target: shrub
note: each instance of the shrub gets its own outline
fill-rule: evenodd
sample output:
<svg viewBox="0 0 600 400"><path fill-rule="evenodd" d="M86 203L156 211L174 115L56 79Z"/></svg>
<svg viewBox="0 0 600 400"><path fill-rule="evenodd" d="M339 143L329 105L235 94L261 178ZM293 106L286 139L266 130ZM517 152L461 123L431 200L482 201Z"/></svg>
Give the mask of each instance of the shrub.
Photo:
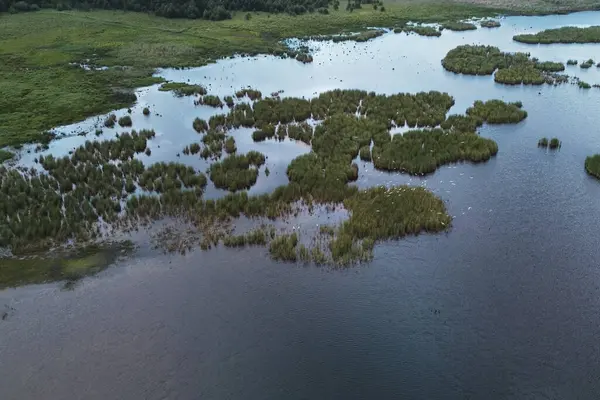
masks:
<svg viewBox="0 0 600 400"><path fill-rule="evenodd" d="M596 43L600 42L600 26L593 26L584 28L574 27L565 27L554 29L549 29L533 34L523 34L513 36L513 40L524 43L533 44L567 43Z"/></svg>
<svg viewBox="0 0 600 400"><path fill-rule="evenodd" d="M115 114L111 114L105 119L104 124L104 126L110 128L114 127L117 120L117 118Z"/></svg>
<svg viewBox="0 0 600 400"><path fill-rule="evenodd" d="M206 132L208 129L208 123L204 120L199 118L195 118L193 122L193 127L196 132L201 133Z"/></svg>

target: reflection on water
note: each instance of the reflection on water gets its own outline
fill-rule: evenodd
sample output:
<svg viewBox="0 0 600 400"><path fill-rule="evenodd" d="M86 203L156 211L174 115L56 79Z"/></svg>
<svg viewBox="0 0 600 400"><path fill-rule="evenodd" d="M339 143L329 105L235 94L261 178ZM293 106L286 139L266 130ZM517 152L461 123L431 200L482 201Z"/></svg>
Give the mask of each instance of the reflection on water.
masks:
<svg viewBox="0 0 600 400"><path fill-rule="evenodd" d="M372 164L360 161L359 187L404 183L426 186L444 199L454 219L452 231L445 235L425 235L377 245L373 263L345 271L270 262L263 249L196 251L183 256L140 251L137 257L84 282L73 292L64 292L52 284L0 291L0 307L11 311L0 323L0 393L2 398L245 398L526 398L595 398L600 391L599 374L600 249L596 237L600 208L600 185L584 173L583 159L599 149L600 90L581 90L574 86L509 87L495 84L492 77L472 77L450 74L439 63L447 51L460 44L492 44L504 51L526 51L544 61L598 58L599 45L529 46L511 41L513 34L563 26L597 24L599 13L582 13L563 16L505 18L499 29L443 33L440 39L389 33L369 43L318 43L313 65L266 57L228 59L199 69L159 71L166 79L206 84L210 92L222 96L248 85L267 93L283 90L282 96L309 96L336 88L355 88L387 93L439 90L452 94L457 100L452 112L463 112L475 99L521 100L530 117L518 125L484 126L480 133L498 142L499 155L483 165L454 164L423 178L375 171ZM154 128L158 137L150 142L153 161L179 160L204 171L207 164L196 156L174 156L198 137L190 125L195 117L206 118L219 110L193 106L193 98L177 98L152 87L139 91L139 104L131 110L135 129ZM263 172L251 193L266 193L285 181L285 168L291 159L310 150L296 141L253 143L248 129L233 132L240 151L255 149L268 155L269 178ZM566 72L590 83L600 83L600 69L568 67ZM86 138L75 136L51 143L49 152L65 153ZM559 152L547 152L536 147L539 137L558 137L563 143ZM307 230L320 222L299 217L293 224ZM94 119L63 131L93 130ZM107 138L124 129L104 129L101 138ZM24 153L22 162L27 163L37 155ZM153 111L147 119L141 112L146 105ZM223 193L212 188L209 197Z"/></svg>

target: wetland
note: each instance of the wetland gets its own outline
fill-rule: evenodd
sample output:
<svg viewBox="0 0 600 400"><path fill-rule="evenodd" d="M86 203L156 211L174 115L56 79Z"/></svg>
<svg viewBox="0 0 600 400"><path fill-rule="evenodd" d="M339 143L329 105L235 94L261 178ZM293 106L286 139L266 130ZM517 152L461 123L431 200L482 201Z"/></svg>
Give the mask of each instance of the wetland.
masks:
<svg viewBox="0 0 600 400"><path fill-rule="evenodd" d="M37 397L64 398L83 393L88 397L190 397L194 393L216 398L320 397L325 393L347 397L389 397L402 392L407 398L522 397L538 395L587 398L600 389L593 377L599 355L596 342L600 253L593 234L599 213L600 139L595 133L600 107L598 90L581 90L575 85L553 85L567 60L599 59L594 43L534 47L512 37L570 25L593 25L597 12L542 17L506 17L493 29L482 29L476 20L435 31L441 35L404 35L379 30L347 41L312 37L303 42L310 50L311 63L269 55L239 56L191 69L159 68L146 85L135 91L136 103L50 130L56 140L5 148L0 175L0 241L5 251L0 269L1 342L9 344L0 373L0 393L9 398ZM568 75L598 84L600 75L596 68L571 68ZM366 379L358 392L346 387L347 379ZM27 372L34 361L41 367L34 375ZM92 341L93 365L87 362Z"/></svg>

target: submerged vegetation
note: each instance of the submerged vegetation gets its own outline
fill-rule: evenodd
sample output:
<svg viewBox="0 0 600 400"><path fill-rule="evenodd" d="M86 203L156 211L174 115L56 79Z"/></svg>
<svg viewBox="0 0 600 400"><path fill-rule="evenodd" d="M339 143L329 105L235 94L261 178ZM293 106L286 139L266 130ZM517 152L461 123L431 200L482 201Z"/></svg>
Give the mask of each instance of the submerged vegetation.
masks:
<svg viewBox="0 0 600 400"><path fill-rule="evenodd" d="M513 40L524 43L533 44L569 43L600 43L600 26L592 26L583 28L577 27L564 27L553 29L549 29L533 34L523 34L513 36Z"/></svg>
<svg viewBox="0 0 600 400"><path fill-rule="evenodd" d="M491 75L496 71L494 78L497 83L512 84L525 84L540 85L544 83L556 83L563 82L566 78L551 73L562 70L559 63L547 62L540 62L536 59L530 58L529 54L523 53L503 53L497 47L477 45L461 45L449 51L442 61L443 66L447 71L471 75Z"/></svg>

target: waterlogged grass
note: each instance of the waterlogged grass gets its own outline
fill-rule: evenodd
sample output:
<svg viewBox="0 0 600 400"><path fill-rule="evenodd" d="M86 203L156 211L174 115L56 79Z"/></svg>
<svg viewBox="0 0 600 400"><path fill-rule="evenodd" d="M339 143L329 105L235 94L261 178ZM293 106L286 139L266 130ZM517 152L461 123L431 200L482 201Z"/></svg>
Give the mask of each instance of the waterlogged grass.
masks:
<svg viewBox="0 0 600 400"><path fill-rule="evenodd" d="M13 158L14 157L14 153L11 152L6 150L0 149L0 164Z"/></svg>
<svg viewBox="0 0 600 400"><path fill-rule="evenodd" d="M577 27L565 27L554 29L550 29L539 32L535 34L523 34L513 36L513 40L524 43L533 44L571 43L600 43L600 26L592 26L583 28Z"/></svg>
<svg viewBox="0 0 600 400"><path fill-rule="evenodd" d="M437 37L441 36L441 32L437 28L429 26L413 25L407 25L400 28L393 29L395 33L400 33L404 32L408 34L413 33L421 36L432 37Z"/></svg>
<svg viewBox="0 0 600 400"><path fill-rule="evenodd" d="M592 59L588 59L590 60L585 61L580 64L580 68L587 69L593 66L594 64L594 60Z"/></svg>
<svg viewBox="0 0 600 400"><path fill-rule="evenodd" d="M501 26L501 24L499 21L493 20L483 20L485 21L481 21L480 26L483 28L496 28Z"/></svg>
<svg viewBox="0 0 600 400"><path fill-rule="evenodd" d="M586 172L590 175L600 180L600 154L595 154L595 155L587 157L584 164Z"/></svg>
<svg viewBox="0 0 600 400"><path fill-rule="evenodd" d="M495 72L494 80L499 83L508 84L523 84L540 85L544 83L556 83L564 81L561 77L551 73L564 70L564 66L561 70L559 63L547 62L540 62L525 53L509 53L501 52L497 47L478 45L461 45L449 51L442 61L443 67L448 71L470 75L491 75Z"/></svg>
<svg viewBox="0 0 600 400"><path fill-rule="evenodd" d="M255 151L251 151L246 154L230 155L225 158L221 161L216 162L212 164L209 171L211 180L217 188L226 189L233 192L239 190L248 189L255 184L258 176L258 168L265 163L265 156Z"/></svg>
<svg viewBox="0 0 600 400"><path fill-rule="evenodd" d="M580 80L577 83L579 88L584 89L591 89L592 86L588 83L584 81Z"/></svg>
<svg viewBox="0 0 600 400"><path fill-rule="evenodd" d="M548 147L551 149L556 149L561 147L561 141L557 138L552 138L549 142Z"/></svg>
<svg viewBox="0 0 600 400"><path fill-rule="evenodd" d="M573 59L569 59L567 62L567 65L570 66L577 65L578 63L578 61Z"/></svg>
<svg viewBox="0 0 600 400"><path fill-rule="evenodd" d="M207 93L206 88L200 85L194 85L185 83L177 82L169 82L161 85L158 91L168 91L173 92L174 95L178 97L190 96L199 95L206 95Z"/></svg>
<svg viewBox="0 0 600 400"><path fill-rule="evenodd" d="M548 146L549 141L548 140L545 136L538 141L538 147L540 147L547 148Z"/></svg>
<svg viewBox="0 0 600 400"><path fill-rule="evenodd" d="M90 246L72 251L60 251L50 255L34 256L20 259L10 258L0 259L0 289L30 284L36 284L55 281L65 281L72 283L84 277L93 275L105 269L115 262L119 256L132 250L131 244L127 242L119 243L101 246Z"/></svg>

